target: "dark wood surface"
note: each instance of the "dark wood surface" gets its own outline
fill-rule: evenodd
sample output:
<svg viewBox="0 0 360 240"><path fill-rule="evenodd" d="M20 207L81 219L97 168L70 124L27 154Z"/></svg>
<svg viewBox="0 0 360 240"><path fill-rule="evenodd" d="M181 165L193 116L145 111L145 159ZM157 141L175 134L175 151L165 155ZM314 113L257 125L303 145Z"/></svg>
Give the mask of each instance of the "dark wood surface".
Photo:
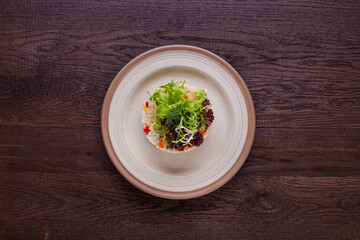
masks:
<svg viewBox="0 0 360 240"><path fill-rule="evenodd" d="M26 0L12 1L0 0L0 239L360 239L360 1L154 1ZM234 178L217 191L196 199L176 201L157 198L142 192L131 185L116 171L107 155L102 142L100 122L101 108L106 91L117 72L131 59L152 48L170 44L188 44L208 49L228 61L243 77L253 97L256 114L256 134L252 150L245 164Z"/></svg>

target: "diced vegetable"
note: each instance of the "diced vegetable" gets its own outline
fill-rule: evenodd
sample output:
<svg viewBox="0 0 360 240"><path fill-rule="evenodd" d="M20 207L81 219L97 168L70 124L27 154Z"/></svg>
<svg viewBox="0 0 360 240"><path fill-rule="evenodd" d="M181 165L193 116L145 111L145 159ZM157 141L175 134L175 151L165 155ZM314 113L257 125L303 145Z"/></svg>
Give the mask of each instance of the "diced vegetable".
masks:
<svg viewBox="0 0 360 240"><path fill-rule="evenodd" d="M165 147L164 143L160 137L159 139L159 148L163 149Z"/></svg>
<svg viewBox="0 0 360 240"><path fill-rule="evenodd" d="M201 135L203 135L204 137L204 135L207 131L207 129L206 129L202 131L201 130Z"/></svg>
<svg viewBox="0 0 360 240"><path fill-rule="evenodd" d="M149 126L146 125L143 130L147 135L150 131L150 130Z"/></svg>

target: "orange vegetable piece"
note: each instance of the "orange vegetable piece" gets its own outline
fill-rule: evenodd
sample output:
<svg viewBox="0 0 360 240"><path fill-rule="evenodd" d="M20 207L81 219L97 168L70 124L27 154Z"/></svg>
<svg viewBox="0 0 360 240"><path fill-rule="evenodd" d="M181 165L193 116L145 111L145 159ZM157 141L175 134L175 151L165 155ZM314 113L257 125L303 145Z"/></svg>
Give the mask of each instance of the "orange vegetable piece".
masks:
<svg viewBox="0 0 360 240"><path fill-rule="evenodd" d="M200 133L203 135L206 133L207 129L205 129Z"/></svg>
<svg viewBox="0 0 360 240"><path fill-rule="evenodd" d="M159 148L163 149L164 147L164 143L160 137L159 139Z"/></svg>

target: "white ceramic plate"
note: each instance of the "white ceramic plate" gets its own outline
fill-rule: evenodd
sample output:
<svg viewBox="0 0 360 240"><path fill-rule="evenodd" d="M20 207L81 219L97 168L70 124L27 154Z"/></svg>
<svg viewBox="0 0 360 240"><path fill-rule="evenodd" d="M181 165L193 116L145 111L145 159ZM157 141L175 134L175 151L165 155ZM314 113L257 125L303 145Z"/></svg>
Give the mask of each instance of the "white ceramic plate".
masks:
<svg viewBox="0 0 360 240"><path fill-rule="evenodd" d="M240 168L246 159L251 147L254 136L255 126L255 117L253 105L249 92L243 80L233 68L222 59L208 51L195 47L180 45L173 45L153 49L139 56L126 65L115 78L110 87L105 98L102 115L102 134L107 151L112 161L122 175L133 184L146 192L164 198L181 199L201 196L214 190L226 183ZM208 136L204 143L198 148L193 151L181 154L172 154L158 150L147 140L141 124L142 105L148 98L147 91L153 92L156 88L172 80L183 80L199 89L205 89L212 104L215 118Z"/></svg>

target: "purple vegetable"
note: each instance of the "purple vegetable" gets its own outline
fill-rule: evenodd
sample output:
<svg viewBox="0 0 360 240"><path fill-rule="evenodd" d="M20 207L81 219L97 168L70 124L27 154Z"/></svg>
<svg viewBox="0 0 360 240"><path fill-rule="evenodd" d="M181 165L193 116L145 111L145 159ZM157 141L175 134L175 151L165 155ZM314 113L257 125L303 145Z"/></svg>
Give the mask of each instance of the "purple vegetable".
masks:
<svg viewBox="0 0 360 240"><path fill-rule="evenodd" d="M203 113L204 119L206 123L206 129L211 125L214 119L214 117L212 109L207 110L209 111Z"/></svg>
<svg viewBox="0 0 360 240"><path fill-rule="evenodd" d="M201 133L199 131L197 132L196 132L194 136L195 140L194 141L194 145L198 147L199 146L203 143L204 139Z"/></svg>

